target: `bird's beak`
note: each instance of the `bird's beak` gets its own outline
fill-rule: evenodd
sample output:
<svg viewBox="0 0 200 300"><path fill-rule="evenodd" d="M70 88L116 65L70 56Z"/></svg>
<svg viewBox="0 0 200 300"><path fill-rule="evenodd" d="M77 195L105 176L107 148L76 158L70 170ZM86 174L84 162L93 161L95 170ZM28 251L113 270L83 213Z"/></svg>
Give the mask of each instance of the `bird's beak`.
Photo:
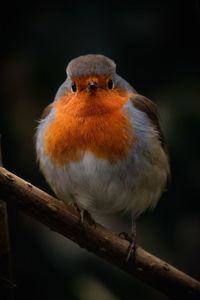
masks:
<svg viewBox="0 0 200 300"><path fill-rule="evenodd" d="M97 88L97 83L95 81L91 81L88 83L87 90L87 91L92 92L96 90Z"/></svg>

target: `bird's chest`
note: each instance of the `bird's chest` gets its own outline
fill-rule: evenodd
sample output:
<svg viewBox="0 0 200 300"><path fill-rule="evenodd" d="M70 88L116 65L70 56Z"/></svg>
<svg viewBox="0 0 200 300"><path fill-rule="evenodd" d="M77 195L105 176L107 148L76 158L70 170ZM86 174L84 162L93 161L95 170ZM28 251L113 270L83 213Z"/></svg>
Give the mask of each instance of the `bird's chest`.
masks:
<svg viewBox="0 0 200 300"><path fill-rule="evenodd" d="M106 112L87 115L79 115L74 112L73 115L67 114L61 111L56 113L54 118L51 123L47 125L44 131L44 147L45 153L55 164L60 165L72 162L82 161L81 160L86 152L90 152L98 158L105 159L113 162L119 160L121 160L125 158L130 148L136 141L136 140L132 126L128 118L122 110L117 110L111 113Z"/></svg>

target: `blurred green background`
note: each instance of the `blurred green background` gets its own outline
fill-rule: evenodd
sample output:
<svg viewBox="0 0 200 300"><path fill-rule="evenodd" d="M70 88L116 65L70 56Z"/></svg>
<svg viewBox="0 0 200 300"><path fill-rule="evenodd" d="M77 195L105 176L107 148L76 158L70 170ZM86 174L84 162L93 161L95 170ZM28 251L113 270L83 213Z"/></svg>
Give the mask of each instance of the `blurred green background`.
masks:
<svg viewBox="0 0 200 300"><path fill-rule="evenodd" d="M27 2L7 3L1 13L2 30L1 47L2 52L1 77L3 85L0 103L0 131L2 135L2 146L4 166L18 175L47 191L51 192L39 171L35 160L34 135L38 120L44 107L52 101L59 86L65 79L65 69L69 60L79 55L90 53L100 53L108 56L116 61L118 73L130 82L138 92L152 99L159 107L163 128L169 148L171 160L172 179L170 189L162 198L154 212L143 214L138 223L138 233L140 244L149 251L195 277L200 278L199 254L200 250L200 185L199 176L200 134L200 49L199 42L200 4L198 0L185 3L177 1L102 1L72 1L64 3L58 1L53 4L47 4ZM14 276L16 284L16 299L61 299L94 300L103 299L108 300L131 299L168 299L162 295L92 255L33 220L22 214L12 207L10 211L10 221ZM130 230L130 221L128 217L107 217L101 222L117 231Z"/></svg>

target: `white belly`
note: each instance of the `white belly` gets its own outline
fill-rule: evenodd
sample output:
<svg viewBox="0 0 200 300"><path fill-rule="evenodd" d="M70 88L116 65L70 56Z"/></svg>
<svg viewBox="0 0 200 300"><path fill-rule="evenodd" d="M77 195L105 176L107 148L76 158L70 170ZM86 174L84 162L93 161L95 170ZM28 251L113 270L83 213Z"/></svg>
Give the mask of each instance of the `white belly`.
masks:
<svg viewBox="0 0 200 300"><path fill-rule="evenodd" d="M155 206L164 187L166 180L166 174L165 170L151 163L148 159L143 158L143 161L136 156L120 162L116 164L112 164L102 159L98 159L90 153L86 153L81 161L67 164L63 167L55 167L50 161L46 160L46 165L43 170L45 177L58 197L65 202L76 202L81 207L90 211L95 211L112 212L124 210L139 214L148 208Z"/></svg>

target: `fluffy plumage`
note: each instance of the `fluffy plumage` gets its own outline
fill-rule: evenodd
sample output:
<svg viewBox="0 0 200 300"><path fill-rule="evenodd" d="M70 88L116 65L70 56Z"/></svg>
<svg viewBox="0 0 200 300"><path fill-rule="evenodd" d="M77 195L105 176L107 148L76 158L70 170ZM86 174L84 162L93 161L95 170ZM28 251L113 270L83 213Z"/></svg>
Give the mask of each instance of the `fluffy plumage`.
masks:
<svg viewBox="0 0 200 300"><path fill-rule="evenodd" d="M67 68L68 77L57 93L55 100L46 111L37 129L36 138L36 150L41 169L47 181L60 199L66 202L77 203L79 207L91 211L115 212L123 210L133 212L136 216L149 208L154 207L165 187L169 173L169 165L163 135L161 131L155 105L148 99L140 95L123 79L115 71L116 66L113 61L101 55L89 55L80 57L71 61ZM108 80L113 80L113 89L108 88ZM96 84L94 90L89 89L91 82ZM76 92L71 91L72 84L76 84Z"/></svg>

